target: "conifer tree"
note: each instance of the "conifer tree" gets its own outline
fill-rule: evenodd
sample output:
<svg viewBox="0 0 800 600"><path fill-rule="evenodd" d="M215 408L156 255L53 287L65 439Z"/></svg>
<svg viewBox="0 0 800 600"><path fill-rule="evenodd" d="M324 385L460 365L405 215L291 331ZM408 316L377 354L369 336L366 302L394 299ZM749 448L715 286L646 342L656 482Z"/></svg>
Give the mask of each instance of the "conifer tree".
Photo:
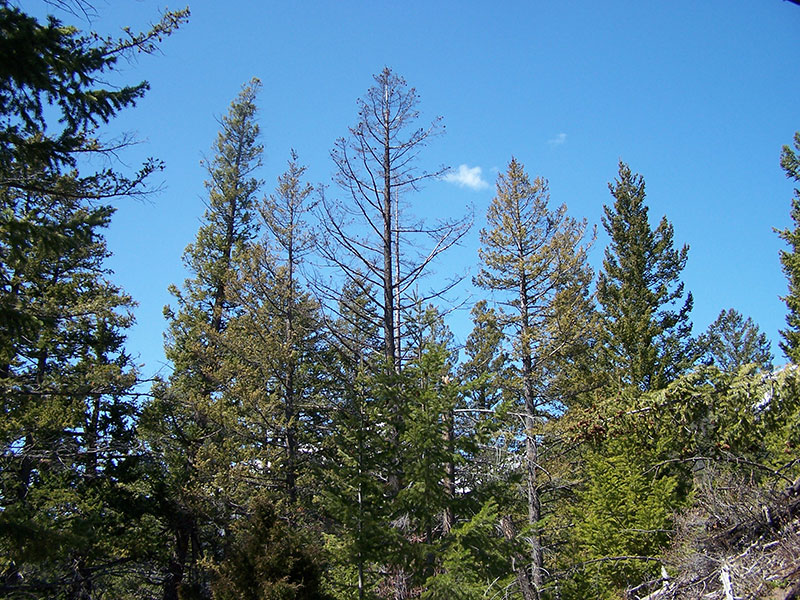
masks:
<svg viewBox="0 0 800 600"><path fill-rule="evenodd" d="M437 546L437 553L441 565L425 583L425 587L421 597L427 600L478 600L495 595L509 597L509 591L514 585L513 575L509 576L507 566L507 557L518 551L498 531L497 523L500 519L500 512L497 503L490 499L470 518L457 525L448 537Z"/></svg>
<svg viewBox="0 0 800 600"><path fill-rule="evenodd" d="M303 217L314 207L309 198L313 188L301 181L305 168L299 165L294 151L286 172L279 177L277 191L258 205L258 209L265 235L244 252L237 279L233 284L231 296L239 307L237 316L232 319L225 337L224 350L233 387L226 392L241 413L238 420L245 428L243 443L256 453L253 458L270 468L261 474L268 479L270 487L283 489L292 504L298 499L299 478L302 471L300 445L317 446L311 424L315 422L319 382L323 379L320 358L324 353L321 320L317 304L303 288L299 278L303 259L314 243L314 237Z"/></svg>
<svg viewBox="0 0 800 600"><path fill-rule="evenodd" d="M800 362L800 188L795 188L790 213L793 223L793 228L788 228L778 231L779 236L789 245L790 249L780 251L780 259L784 273L787 277L789 290L787 295L782 298L787 305L788 311L786 318L788 328L781 331L782 340L780 346L787 358L794 363ZM780 163L787 177L800 183L800 132L796 132L794 139L794 150L786 144L782 150Z"/></svg>
<svg viewBox="0 0 800 600"><path fill-rule="evenodd" d="M541 502L542 484L540 480L542 425L553 413L553 409L566 401L554 375L559 372L559 365L585 352L592 329L592 304L588 289L592 274L587 264L586 247L583 243L586 225L566 216L566 205L551 210L546 180L539 178L531 182L520 163L512 158L506 173L498 175L496 195L487 212L488 229L481 230L481 248L479 253L484 265L475 280L477 285L501 293L501 301L507 309L502 316L512 333L514 358L519 361L519 386L516 392L521 400L525 434L525 474L527 494L527 521L530 526L530 566L518 568L518 581L525 599L540 598L544 580L544 553L540 520L543 516Z"/></svg>
<svg viewBox="0 0 800 600"><path fill-rule="evenodd" d="M488 410L500 399L501 385L504 371L507 367L508 356L502 345L505 338L496 309L489 307L486 300L480 300L473 308L471 312L474 326L465 343L464 351L468 358L460 365L459 372L460 376L468 387L468 394L477 410Z"/></svg>
<svg viewBox="0 0 800 600"><path fill-rule="evenodd" d="M692 302L691 294L686 294L679 276L687 260L688 248L674 249L673 230L665 216L654 230L649 225L644 179L621 161L618 179L609 187L615 203L604 207L603 224L610 237L597 287L603 325L600 336L600 366L605 370L607 399L601 399L602 410L594 406L585 414L600 414L602 419L619 416L636 403L643 392L663 389L695 362L696 356L689 319ZM574 593L577 598L591 589L600 596L611 597L640 575L654 572L656 568L648 558L664 543L665 537L656 530L668 528L675 482L668 481L663 473L649 481L641 475L655 461L661 460L659 444L669 444L669 438L650 435L632 428L601 439L586 455L582 475L584 483L574 508L577 535L573 538L572 560L601 561L583 573L592 578L587 587ZM615 505L619 512L612 527L605 521ZM604 570L601 563L607 560L619 564ZM637 443L641 446L634 457L630 454ZM610 495L606 486L615 487L615 493ZM631 555L645 558L619 559ZM604 425L599 425L599 431L605 433Z"/></svg>
<svg viewBox="0 0 800 600"><path fill-rule="evenodd" d="M439 176L444 169L428 172L419 170L416 161L428 141L440 131L439 118L426 128L417 126L419 98L414 88L408 88L405 80L387 67L374 77L375 83L359 101L359 121L350 131L349 137L338 139L331 155L337 167L336 181L349 198L345 201L336 201L323 197L321 222L326 231L320 248L328 260L339 268L347 280L367 280L381 295L376 299L382 332L382 348L387 367L399 372L401 365L402 314L414 305L416 299L409 297L436 257L459 241L472 222L469 218L446 220L432 226L417 221L400 211L401 197L418 189L425 181ZM426 301L444 291L437 289L419 300Z"/></svg>
<svg viewBox="0 0 800 600"><path fill-rule="evenodd" d="M454 428L454 410L459 402L461 390L453 368L457 357L453 344L453 336L436 307L431 304L424 306L420 302L412 315L407 317L410 327L409 337L413 345L413 352L408 364L409 371L403 379L405 388L401 394L409 405L403 445L413 450L401 456L403 471L410 481L402 493L406 508L404 512L409 515L426 543L432 543L433 522L442 535L447 535L454 524L454 505L457 484L455 475L457 446Z"/></svg>
<svg viewBox="0 0 800 600"><path fill-rule="evenodd" d="M90 209L79 200L56 199L5 189L0 192L5 209L24 207L32 224L69 239L61 248L53 248L45 235L30 236L24 248L9 246L5 227L0 234L8 290L32 318L4 342L0 381L4 425L0 426L2 511L0 519L3 579L12 591L17 585L34 590L60 589L73 577L82 589L103 588L106 570L126 552L122 539L109 541L107 529L137 528L132 514L125 514L125 503L136 499L128 486L137 459L132 424L136 409L133 387L137 381L136 369L124 349L124 331L132 322L133 300L110 282L103 264L108 255L101 229L107 226L113 211L107 206ZM70 538L69 549L59 542Z"/></svg>
<svg viewBox="0 0 800 600"><path fill-rule="evenodd" d="M276 278L283 291L279 296L282 306L277 308L285 323L283 346L284 359L279 367L283 374L284 416L286 423L286 481L290 498L295 499L297 495L296 483L299 454L297 430L300 412L299 403L303 401L304 387L299 381L301 368L307 368L317 360L312 353L305 355L305 361L298 360L303 348L313 349L313 344L305 344L301 342L314 337L319 328L312 317L299 327L297 314L301 307L308 313L312 304L307 295L299 300L298 270L305 255L315 243L315 238L304 220L304 216L312 211L316 203L309 200L314 187L301 181L306 168L297 164L297 154L292 151L288 169L279 179L277 195L269 197L260 209L261 215L277 246L282 249L284 257Z"/></svg>
<svg viewBox="0 0 800 600"><path fill-rule="evenodd" d="M79 157L89 155L115 156L128 142L117 140L107 143L101 138L102 126L110 121L123 109L134 106L150 87L147 82L113 88L106 85L107 74L116 70L118 61L137 52L152 53L157 51L159 41L177 29L188 18L188 10L168 12L148 31L141 33L129 31L123 39L105 38L67 26L51 14L44 23L5 0L0 2L0 28L3 32L2 51L7 58L0 66L0 186L18 191L96 201L143 193L146 177L161 166L158 161L148 160L137 173L130 175L113 168L92 171L79 164Z"/></svg>
<svg viewBox="0 0 800 600"><path fill-rule="evenodd" d="M337 524L337 532L327 542L335 567L330 574L335 588L358 590L358 598L381 596L405 597L424 587L426 579L440 569L439 549L449 535L458 516L457 469L468 454L470 447L454 435L454 409L462 394L453 370L452 336L433 307L420 307L416 316L408 316L408 322L417 324L409 338L416 341L413 354L399 375L380 368L382 357L373 351L354 365L346 353L342 357L341 374L332 380L338 389L329 435L324 440L325 464L321 470L325 481L324 502L328 516ZM396 470L402 473L403 486L395 494L387 484L389 475ZM403 427L396 431L390 427L389 418L397 416L396 407ZM388 433L397 434L396 442Z"/></svg>
<svg viewBox="0 0 800 600"><path fill-rule="evenodd" d="M227 507L224 500L207 493L209 482L220 476L227 482L233 439L227 435L233 416L219 400L226 385L222 346L228 323L238 308L231 300L231 286L239 269L242 254L254 235L255 195L261 183L253 174L261 163L262 147L259 143L255 99L261 83L255 79L244 86L220 122L221 128L214 146L215 156L206 165L209 177L205 184L208 192L207 209L195 241L186 248L183 261L191 274L180 291L175 285L170 288L177 301L177 309L164 308L169 324L165 352L175 368L168 382L155 385L153 401L148 405L144 420L144 432L164 471L157 477L155 494L161 505L162 517L172 538L172 548L164 583L164 600L174 600L191 589L200 594L209 594L208 574L201 563L209 545L218 542L217 530L224 526Z"/></svg>
<svg viewBox="0 0 800 600"><path fill-rule="evenodd" d="M733 371L748 364L754 364L765 370L771 370L773 357L770 347L770 342L765 333L761 332L759 328L750 317L746 318L734 309L722 310L718 317L698 339L697 343L702 355L703 362L717 366L722 371Z"/></svg>
<svg viewBox="0 0 800 600"><path fill-rule="evenodd" d="M396 597L407 597L439 570L438 547L443 540L449 537L459 515L458 506L460 502L456 469L469 456L469 448L462 439L455 436L454 410L461 400L461 386L454 373L455 352L452 343L453 336L434 305L419 303L413 314L406 317L409 324L409 357L401 374L394 376L391 386L385 386L383 392L388 398L378 398L387 412L400 404L402 426L397 444L389 447L390 466L398 465L403 484L399 492L388 505L389 513L399 534L395 536L396 544L385 557L390 576L382 583Z"/></svg>
<svg viewBox="0 0 800 600"><path fill-rule="evenodd" d="M381 387L380 351L376 351L375 341L380 339L376 308L371 291L362 280L346 283L341 293L338 311L339 317L332 327L332 334L336 342L331 347L331 359L326 362L327 372L325 391L330 409L329 433L322 441L319 474L322 484L320 500L325 516L335 527L326 540L326 549L332 561L327 576L333 590L342 590L336 597L349 598L356 594L359 599L372 598L380 579L379 567L386 547L394 537L387 511L384 482L390 446L381 427L383 406L377 401Z"/></svg>
<svg viewBox="0 0 800 600"><path fill-rule="evenodd" d="M458 487L472 490L477 501L495 502L497 509L508 513L515 502L513 491L517 484L518 475L513 465L517 459L510 457L508 439L509 427L507 410L515 411L516 396L512 382L517 378L518 373L511 359L500 311L490 306L486 300L480 300L472 309L473 328L464 345L466 359L458 367L459 382L463 389L455 415L455 435L462 445L468 447L467 460L457 472ZM478 510L483 505L474 505L464 508L470 511Z"/></svg>
<svg viewBox="0 0 800 600"><path fill-rule="evenodd" d="M640 440L621 437L607 442L606 447L599 451L589 450L585 458L586 486L580 491L577 504L573 508L575 519L568 546L572 554L571 559L579 564L581 568L574 580L570 578L563 582L565 598L619 598L625 589L654 578L660 567L656 558L669 539L672 515L678 506L678 478L671 475L649 469L656 454L652 448L639 444Z"/></svg>
<svg viewBox="0 0 800 600"><path fill-rule="evenodd" d="M170 342L167 347L169 360L182 360L182 344L184 337L209 345L211 341L202 339L202 334L218 334L224 329L230 309L226 292L239 255L254 236L255 195L262 182L252 175L261 165L262 145L258 142L259 128L256 119L257 108L255 102L261 84L256 78L245 85L231 105L228 114L220 120L220 130L214 146L215 155L211 161L203 161L209 174L205 185L208 193L207 208L195 242L186 247L184 261L187 268L194 276L184 281L184 291L172 286L171 291L178 302L178 313L168 309L166 314L170 321ZM193 351L184 356L194 363L198 361ZM211 378L210 371L201 375L205 379ZM198 326L207 331L199 333ZM182 366L176 363L176 370Z"/></svg>
<svg viewBox="0 0 800 600"><path fill-rule="evenodd" d="M605 333L603 345L607 370L613 386L633 386L643 390L660 389L694 363L694 352L691 347L691 323L688 318L693 303L691 293L685 294L680 275L686 263L689 246L674 249L672 226L664 216L654 230L650 226L645 198L645 183L641 176L633 173L627 165L620 161L618 178L609 188L614 199L614 205L604 207L603 224L610 238L597 286L597 298L602 310Z"/></svg>
<svg viewBox="0 0 800 600"><path fill-rule="evenodd" d="M146 177L159 167L158 161L148 161L138 173L128 174L114 166L92 172L87 156L109 158L128 144L103 143L104 125L138 100L148 90L146 82L111 89L104 83L119 59L135 51L154 52L156 40L171 33L189 13L169 13L150 31L121 40L105 39L63 24L53 16L42 22L4 1L0 1L3 61L0 65L0 390L2 418L0 432L0 580L5 597L121 597L131 592L132 574L145 565L150 533L141 519L146 503L140 492L140 452L134 436L136 369L124 348L125 330L132 322L133 300L111 282L105 261L109 254L103 234L114 212L111 201L147 193Z"/></svg>
<svg viewBox="0 0 800 600"><path fill-rule="evenodd" d="M321 590L322 571L319 554L301 532L282 521L277 511L264 499L256 495L250 503L249 517L236 523L226 550L226 556L217 569L217 576L213 584L213 596L215 600L279 600L292 598L298 600L326 600L330 597Z"/></svg>

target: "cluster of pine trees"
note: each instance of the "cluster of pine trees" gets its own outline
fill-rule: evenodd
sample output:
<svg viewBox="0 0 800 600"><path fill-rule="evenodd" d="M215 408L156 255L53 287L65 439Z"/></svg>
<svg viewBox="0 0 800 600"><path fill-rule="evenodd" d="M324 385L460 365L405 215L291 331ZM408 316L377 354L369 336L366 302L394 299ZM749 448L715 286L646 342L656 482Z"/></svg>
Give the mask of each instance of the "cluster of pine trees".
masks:
<svg viewBox="0 0 800 600"><path fill-rule="evenodd" d="M272 193L258 177L262 156L257 117L258 80L245 84L224 118L207 169L206 215L183 257L189 278L173 287L165 349L173 370L146 391L124 345L135 302L110 280L103 232L113 215L112 201L142 193L157 161L128 177L112 169L88 172L84 156L114 154L119 148L102 140L102 126L142 96L148 85L103 89L103 77L129 51L150 51L187 18L187 12L170 13L150 32L115 41L81 33L52 19L43 23L0 0L0 44L15 55L0 66L0 598L284 599L686 598L717 590L721 597L756 597L797 585L787 565L798 559L800 380L792 365L773 372L769 342L752 320L729 308L700 336L691 335L692 297L680 282L689 248L675 246L670 222L650 223L643 178L621 162L602 223L611 241L598 274L588 265L592 231L550 200L547 180L531 177L515 158L500 175L481 235L477 284L488 296L472 308L473 328L461 349L445 324L446 294L456 282L425 277L438 256L458 243L471 224L469 216L430 224L409 218L399 200L443 173L419 170L416 156L437 133L440 124L419 125L417 93L387 68L358 102L357 122L333 148L336 190L314 189L294 152ZM778 232L790 247L780 257L790 284L782 349L793 364L800 359L800 196L791 205L795 228ZM787 176L800 182L800 133L780 158Z"/></svg>

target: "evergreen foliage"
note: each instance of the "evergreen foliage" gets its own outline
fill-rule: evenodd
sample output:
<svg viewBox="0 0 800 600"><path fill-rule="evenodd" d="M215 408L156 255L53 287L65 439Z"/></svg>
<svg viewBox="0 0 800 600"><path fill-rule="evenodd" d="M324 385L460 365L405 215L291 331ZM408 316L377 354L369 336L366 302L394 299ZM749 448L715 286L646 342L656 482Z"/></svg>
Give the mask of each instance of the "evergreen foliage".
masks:
<svg viewBox="0 0 800 600"><path fill-rule="evenodd" d="M0 589L5 597L81 598L128 594L137 586L135 578L152 550L154 530L146 514L149 503L142 486L142 454L135 437L137 371L124 348L125 330L132 322L133 300L111 282L104 263L109 254L103 234L113 214L112 200L145 194L147 176L160 167L157 161L148 161L138 173L127 174L112 167L90 173L79 156L107 156L123 150L129 139L106 145L99 139L104 125L143 96L147 83L111 89L103 82L119 59L135 51L154 52L156 40L172 32L189 12L168 13L151 31L120 40L102 39L63 25L52 16L44 24L4 0L0 4L0 150L0 405Z"/></svg>
<svg viewBox="0 0 800 600"><path fill-rule="evenodd" d="M790 213L793 223L793 228L778 230L779 237L789 245L790 249L780 251L780 260L784 273L787 277L789 290L787 295L782 298L786 304L788 309L786 319L788 327L780 332L782 336L781 348L788 359L794 363L798 363L800 359L800 189L795 188ZM796 182L800 182L800 132L796 132L794 139L794 149L787 145L783 147L780 160L781 166L788 178L792 179Z"/></svg>
<svg viewBox="0 0 800 600"><path fill-rule="evenodd" d="M440 316L427 310L419 321L421 327L418 352L399 375L385 370L379 361L368 371L356 371L358 377L343 390L333 420L333 435L327 438L323 501L327 512L342 529L328 541L328 548L336 567L331 584L333 589L357 591L360 598L383 594L412 593L431 575L439 562L436 557L437 544L451 529L457 504L455 474L456 464L463 460L466 447L453 436L453 409L459 398L459 386L452 373L451 352L446 343L450 336L449 331L440 331ZM400 473L403 486L393 494L390 477L391 473ZM401 429L389 429L389 419L396 419L399 405Z"/></svg>
<svg viewBox="0 0 800 600"><path fill-rule="evenodd" d="M489 496L497 498L499 506L505 506L502 499L508 496L503 491L511 485L510 481L516 477L515 469L510 466L506 450L506 437L509 433L507 411L514 409L516 396L511 386L507 386L505 382L512 382L516 376L515 368L511 363L505 337L497 310L489 307L485 300L481 300L472 308L473 329L467 338L464 349L465 357L457 371L462 388L462 396L454 416L455 435L462 440L462 444L470 444L469 458L460 468L458 478L460 485L472 490L481 490Z"/></svg>
<svg viewBox="0 0 800 600"><path fill-rule="evenodd" d="M597 285L597 297L604 319L603 347L605 354L605 365L612 387L634 386L643 391L662 388L694 363L694 353L691 346L691 324L689 317L693 302L691 293L684 294L684 286L679 277L686 263L689 247L674 248L672 226L664 216L654 230L650 226L645 198L645 182L641 176L632 172L628 166L620 161L618 178L609 188L614 199L614 206L604 206L603 224L610 238Z"/></svg>
<svg viewBox="0 0 800 600"><path fill-rule="evenodd" d="M380 335L375 319L376 309L369 293L359 284L351 281L342 290L338 313L340 317L331 329L336 342L332 345L325 391L329 406L329 432L321 442L317 476L321 485L317 501L326 517L334 524L333 532L326 536L326 550L331 561L327 574L327 587L336 598L373 598L380 578L378 570L383 550L393 533L386 515L385 478L390 444L383 434L383 406L379 401L380 378L373 375L383 372L374 342Z"/></svg>
<svg viewBox="0 0 800 600"><path fill-rule="evenodd" d="M112 198L140 195L157 162L149 160L138 173L84 171L79 156L111 153L99 140L103 125L143 96L147 83L106 90L103 81L127 52L156 50L155 41L182 23L187 12L169 13L149 32L115 40L83 34L51 18L44 24L0 0L0 51L15 57L0 66L0 597L75 599L409 599L685 597L714 594L734 576L738 596L762 596L767 580L788 597L796 592L797 518L800 513L800 378L794 364L772 371L768 340L751 319L726 309L696 342L690 339L692 298L679 281L689 248L676 249L667 219L650 228L643 179L622 163L602 222L611 239L596 289L601 311L594 311L585 224L551 204L546 179L530 179L516 158L499 177L481 238L479 285L497 304L479 298L472 311L473 329L460 349L436 303L452 281L421 293L418 285L435 256L461 239L469 219L418 227L398 195L443 172L417 170L416 158L439 124L418 130L417 93L387 67L359 103L359 122L332 152L347 203L330 202L304 181L306 169L293 151L273 194L259 199L262 154L257 117L258 79L246 83L224 117L207 168L207 209L196 237L183 256L189 275L167 309L166 353L175 369L142 404L137 371L124 346L135 303L109 279L104 231L113 216ZM800 195L796 189L791 215L795 228L778 232L790 247L780 255L790 285L782 350L796 363L800 334L795 287ZM780 161L788 177L800 181L800 133L784 148ZM315 253L340 268L341 282L325 284L313 270ZM434 247L417 253L413 239L422 236ZM307 220L322 216L322 236Z"/></svg>
<svg viewBox="0 0 800 600"><path fill-rule="evenodd" d="M312 544L307 541L301 532L281 520L273 507L261 498L255 497L249 518L235 525L232 540L220 565L213 586L213 599L218 600L324 600L330 597L321 590L322 566Z"/></svg>
<svg viewBox="0 0 800 600"><path fill-rule="evenodd" d="M136 369L123 347L125 330L132 322L132 300L108 280L103 265L107 252L101 229L106 226L112 211L107 206L90 211L77 200L54 203L51 198L35 198L28 194L26 203L6 202L6 207L27 205L28 219L43 229L53 227L70 240L70 251L54 250L46 239L29 237L26 248L3 246L5 272L9 277L7 289L32 317L20 330L8 332L4 341L1 374L3 422L0 427L3 507L0 530L11 532L11 538L0 536L7 580L43 589L78 576L85 586L96 586L108 565L128 552L113 542L106 556L101 548L107 544L107 530L136 529L137 491L129 486L135 483L138 457L131 423L136 411L133 387L137 381ZM6 201L17 193L5 190Z"/></svg>
<svg viewBox="0 0 800 600"><path fill-rule="evenodd" d="M229 323L240 309L232 293L232 287L242 267L243 256L255 234L254 224L255 196L261 182L253 175L261 160L262 148L259 142L255 98L261 84L255 79L244 86L220 122L221 128L214 146L215 157L205 163L209 174L207 208L195 241L186 248L183 261L191 275L180 290L173 285L170 290L176 297L178 309L164 308L169 327L164 352L175 368L168 382L158 382L153 389L153 400L146 406L143 421L143 435L153 450L160 471L156 477L153 493L158 500L164 525L170 536L171 554L164 574L165 598L175 600L182 593L209 595L210 575L202 561L220 551L217 530L223 528L232 511L244 502L238 498L230 465L237 464L240 446L232 432L237 427L236 414L223 399L223 392L235 377L226 362L225 337Z"/></svg>
<svg viewBox="0 0 800 600"><path fill-rule="evenodd" d="M146 176L161 167L156 160L148 160L138 173L130 176L110 168L95 173L77 172L78 157L84 154L107 154L119 151L120 143L104 144L98 135L102 127L124 109L133 106L146 92L149 86L146 82L115 88L105 87L105 76L116 69L119 60L136 52L154 53L158 47L157 42L174 31L188 16L188 10L166 13L150 31L138 34L129 31L124 39L104 39L63 24L51 15L43 24L6 0L0 1L0 52L5 58L0 65L0 184L5 189L43 194L69 195L74 198L100 200L140 193Z"/></svg>
<svg viewBox="0 0 800 600"><path fill-rule="evenodd" d="M771 370L773 357L770 347L770 343L765 333L760 330L750 317L745 318L734 309L722 310L717 318L697 340L698 348L702 353L702 361L707 364L714 364L724 371L732 371L748 364L755 364L765 370Z"/></svg>
<svg viewBox="0 0 800 600"><path fill-rule="evenodd" d="M573 392L562 377L569 371L566 366L586 353L593 330L593 308L589 290L592 273L587 264L587 248L582 243L587 225L566 216L566 205L550 209L547 182L540 178L531 182L520 163L512 158L506 173L498 175L497 192L487 212L488 229L481 230L482 245L479 254L484 265L475 279L477 285L501 293L502 303L511 310L502 314L503 324L512 330L513 356L519 362L516 395L520 400L524 421L525 451L524 462L527 482L528 524L534 529L529 533L531 562L530 568L520 572L520 579L530 576L530 583L519 583L525 599L539 598L544 580L544 554L539 521L543 518L541 499L543 484L538 476L541 468L542 423L568 401Z"/></svg>
<svg viewBox="0 0 800 600"><path fill-rule="evenodd" d="M494 500L490 499L470 519L463 522L452 532L452 536L443 541L437 552L441 557L441 569L426 581L425 590L421 597L427 600L447 600L451 598L461 600L478 600L494 594L503 594L514 585L513 574L509 574L507 566L507 558L514 550L498 530L497 524L500 519L499 508Z"/></svg>
<svg viewBox="0 0 800 600"><path fill-rule="evenodd" d="M581 571L575 581L579 582L578 589L570 590L574 582L566 585L568 597L618 598L625 590L651 578L659 572L660 564L656 557L669 539L673 511L678 506L677 477L649 470L652 458L637 444L618 438L598 452L594 451L587 454L584 472L587 484L580 494L575 510L574 521L573 542Z"/></svg>
<svg viewBox="0 0 800 600"><path fill-rule="evenodd" d="M329 586L336 598L374 598L381 579L380 566L385 560L389 548L396 546L397 530L391 526L390 510L385 492L386 467L392 449L383 435L380 397L371 389L378 383L362 372L349 381L331 415L331 432L323 442L320 469L321 491L319 498L324 514L336 525L333 533L326 538L326 549L331 561L331 569L328 574Z"/></svg>
<svg viewBox="0 0 800 600"><path fill-rule="evenodd" d="M174 362L178 372L184 368L183 359L200 364L193 367L201 370L201 378L211 378L210 371L202 373L202 360L197 355L198 350L188 349L192 342L207 346L214 344L210 337L223 331L232 308L228 301L227 290L241 254L254 236L255 196L262 182L252 175L261 164L262 145L258 142L259 128L255 119L257 110L255 99L261 84L255 79L245 85L220 123L221 128L214 146L215 156L211 161L204 161L209 177L205 184L208 192L207 209L194 243L188 245L184 253L184 264L193 277L186 280L182 291L173 286L170 291L175 295L178 305L178 313L166 308L165 314L170 321L170 333L167 346L167 358Z"/></svg>
<svg viewBox="0 0 800 600"><path fill-rule="evenodd" d="M460 367L459 372L465 384L469 386L468 394L474 407L479 410L488 410L501 399L502 388L501 384L508 366L508 352L503 349L504 335L497 310L489 307L487 301L481 299L472 309L473 328L466 340L464 350L467 358Z"/></svg>

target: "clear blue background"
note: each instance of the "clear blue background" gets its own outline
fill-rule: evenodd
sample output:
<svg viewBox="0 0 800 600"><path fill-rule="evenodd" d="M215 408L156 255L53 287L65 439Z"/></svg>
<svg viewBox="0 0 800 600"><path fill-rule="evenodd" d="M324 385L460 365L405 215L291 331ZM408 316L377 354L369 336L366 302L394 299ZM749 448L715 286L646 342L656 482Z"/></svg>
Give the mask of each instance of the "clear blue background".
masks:
<svg viewBox="0 0 800 600"><path fill-rule="evenodd" d="M599 268L607 238L599 223L603 205L611 202L607 184L615 177L620 158L645 177L652 224L665 215L674 224L676 243L691 246L684 281L695 297L695 333L701 332L723 308L733 307L754 319L773 340L778 364L784 361L776 345L786 310L779 297L787 288L777 257L783 245L771 228L786 228L793 186L778 166L780 150L800 127L798 60L800 45L800 7L783 0L559 1L460 2L410 1L226 2L198 0L191 4L191 21L163 43L161 53L124 64L111 83L147 79L153 88L142 102L113 123L113 131L135 131L142 142L121 158L133 168L145 155L163 158L167 168L158 178L164 189L145 202L123 200L108 234L115 278L139 303L128 348L145 364L144 375L167 371L162 354L163 306L171 300L166 286L183 281L182 250L194 238L203 210L205 173L199 159L210 154L221 116L244 82L255 76L262 80L260 123L265 147L263 193L272 191L293 147L307 166L310 182L329 184L333 170L329 150L356 120L356 100L372 83L372 75L389 65L421 94L422 123L441 115L447 132L431 142L420 165L432 169L440 165L480 167L489 187L475 190L436 180L408 200L415 215L459 214L473 205L477 222L462 247L437 264L433 278L476 268L478 232L493 194L495 176L515 155L531 174L549 179L552 203L567 203L571 214L599 227L592 263ZM114 35L124 25L143 30L165 7L150 0L97 1L91 20L58 13L64 21ZM461 342L469 332L468 307L483 293L463 285L458 296L467 305L449 318ZM38 14L54 10L40 1L21 5Z"/></svg>

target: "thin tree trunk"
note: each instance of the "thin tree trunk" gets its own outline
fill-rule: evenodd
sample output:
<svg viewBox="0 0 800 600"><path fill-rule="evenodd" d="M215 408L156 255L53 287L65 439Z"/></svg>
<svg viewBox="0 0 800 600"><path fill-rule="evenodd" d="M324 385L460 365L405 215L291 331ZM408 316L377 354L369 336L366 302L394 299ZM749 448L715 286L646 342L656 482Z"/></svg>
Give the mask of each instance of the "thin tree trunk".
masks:
<svg viewBox="0 0 800 600"><path fill-rule="evenodd" d="M286 469L286 484L290 502L294 504L297 499L297 475L296 470L297 448L295 404L294 393L294 365L290 365L287 375L286 386L287 384L285 407L286 433L287 458Z"/></svg>
<svg viewBox="0 0 800 600"><path fill-rule="evenodd" d="M528 501L528 521L532 528L530 535L531 553L531 577L535 593L533 597L539 599L539 592L543 583L542 578L543 562L540 532L538 528L538 522L541 517L541 507L538 490L537 479L538 448L535 438L535 421L529 413L525 418L526 430L527 493Z"/></svg>
<svg viewBox="0 0 800 600"><path fill-rule="evenodd" d="M533 369L531 352L529 347L530 326L528 288L527 278L523 272L520 283L520 304L522 333L522 344L521 342L523 390L525 405L526 455L528 519L531 530L530 536L532 599L538 600L542 584L543 561L540 532L538 528L538 523L541 517L541 509L537 479L538 450L535 432L537 411L533 383Z"/></svg>
<svg viewBox="0 0 800 600"><path fill-rule="evenodd" d="M395 306L393 268L393 242L391 180L390 131L388 99L387 97L384 119L384 153L383 162L384 178L383 201L383 254L384 330L385 356L387 367L397 372L398 368L397 351L395 340L394 313Z"/></svg>
<svg viewBox="0 0 800 600"><path fill-rule="evenodd" d="M98 449L99 433L100 399L97 395L92 398L92 408L90 420L86 433L86 450L87 454L86 463L86 473L89 478L94 479L98 476Z"/></svg>
<svg viewBox="0 0 800 600"><path fill-rule="evenodd" d="M384 124L384 145L383 168L384 175L383 206L382 216L384 228L383 235L383 272L384 304L383 308L384 324L384 340L386 367L389 372L395 374L399 372L399 362L395 337L394 314L395 306L393 268L393 249L392 204L390 139L391 131L389 117L388 95L389 90L385 87ZM388 475L389 487L392 495L396 496L401 489L399 460L395 458ZM396 405L397 399L392 409L393 431L391 432L392 442L396 443L399 438L401 426L400 407Z"/></svg>
<svg viewBox="0 0 800 600"><path fill-rule="evenodd" d="M179 592L184 576L188 553L190 537L191 521L188 517L182 516L174 529L175 540L174 552L169 561L167 569L167 576L164 583L163 596L163 600L179 600Z"/></svg>
<svg viewBox="0 0 800 600"><path fill-rule="evenodd" d="M358 444L358 490L357 494L358 506L358 516L357 529L359 549L358 554L358 592L359 600L364 600L365 595L364 582L364 562L362 554L364 529L363 524L363 463L364 459L363 434L365 427L363 408L359 400L359 421ZM361 361L361 355L358 360Z"/></svg>
<svg viewBox="0 0 800 600"><path fill-rule="evenodd" d="M524 600L535 600L537 596L535 589L531 581L531 575L527 567L528 561L526 556L515 554L512 558L512 568L515 574L518 586L521 594ZM500 521L500 525L506 540L513 543L518 535L511 515L504 515Z"/></svg>
<svg viewBox="0 0 800 600"><path fill-rule="evenodd" d="M452 410L446 416L447 421L444 436L449 458L445 466L445 478L443 484L448 505L444 508L442 529L445 536L450 533L454 524L454 514L452 506L452 502L455 496L455 466L452 457L454 453L454 416Z"/></svg>
<svg viewBox="0 0 800 600"><path fill-rule="evenodd" d="M399 205L399 195L396 194L394 201L394 227L395 231L394 240L394 256L395 272L393 285L398 285L401 276L400 253L400 228ZM401 329L401 312L399 288L394 295L394 326L395 348L397 355L396 369L400 371L402 360Z"/></svg>
<svg viewBox="0 0 800 600"><path fill-rule="evenodd" d="M293 228L288 242L287 255L288 276L287 287L287 298L285 344L285 350L288 354L285 400L286 437L287 453L286 480L290 501L295 504L297 498L296 477L297 444L296 433L295 380L295 360L293 352L294 346L294 268ZM294 215L292 214L289 221L293 223Z"/></svg>

